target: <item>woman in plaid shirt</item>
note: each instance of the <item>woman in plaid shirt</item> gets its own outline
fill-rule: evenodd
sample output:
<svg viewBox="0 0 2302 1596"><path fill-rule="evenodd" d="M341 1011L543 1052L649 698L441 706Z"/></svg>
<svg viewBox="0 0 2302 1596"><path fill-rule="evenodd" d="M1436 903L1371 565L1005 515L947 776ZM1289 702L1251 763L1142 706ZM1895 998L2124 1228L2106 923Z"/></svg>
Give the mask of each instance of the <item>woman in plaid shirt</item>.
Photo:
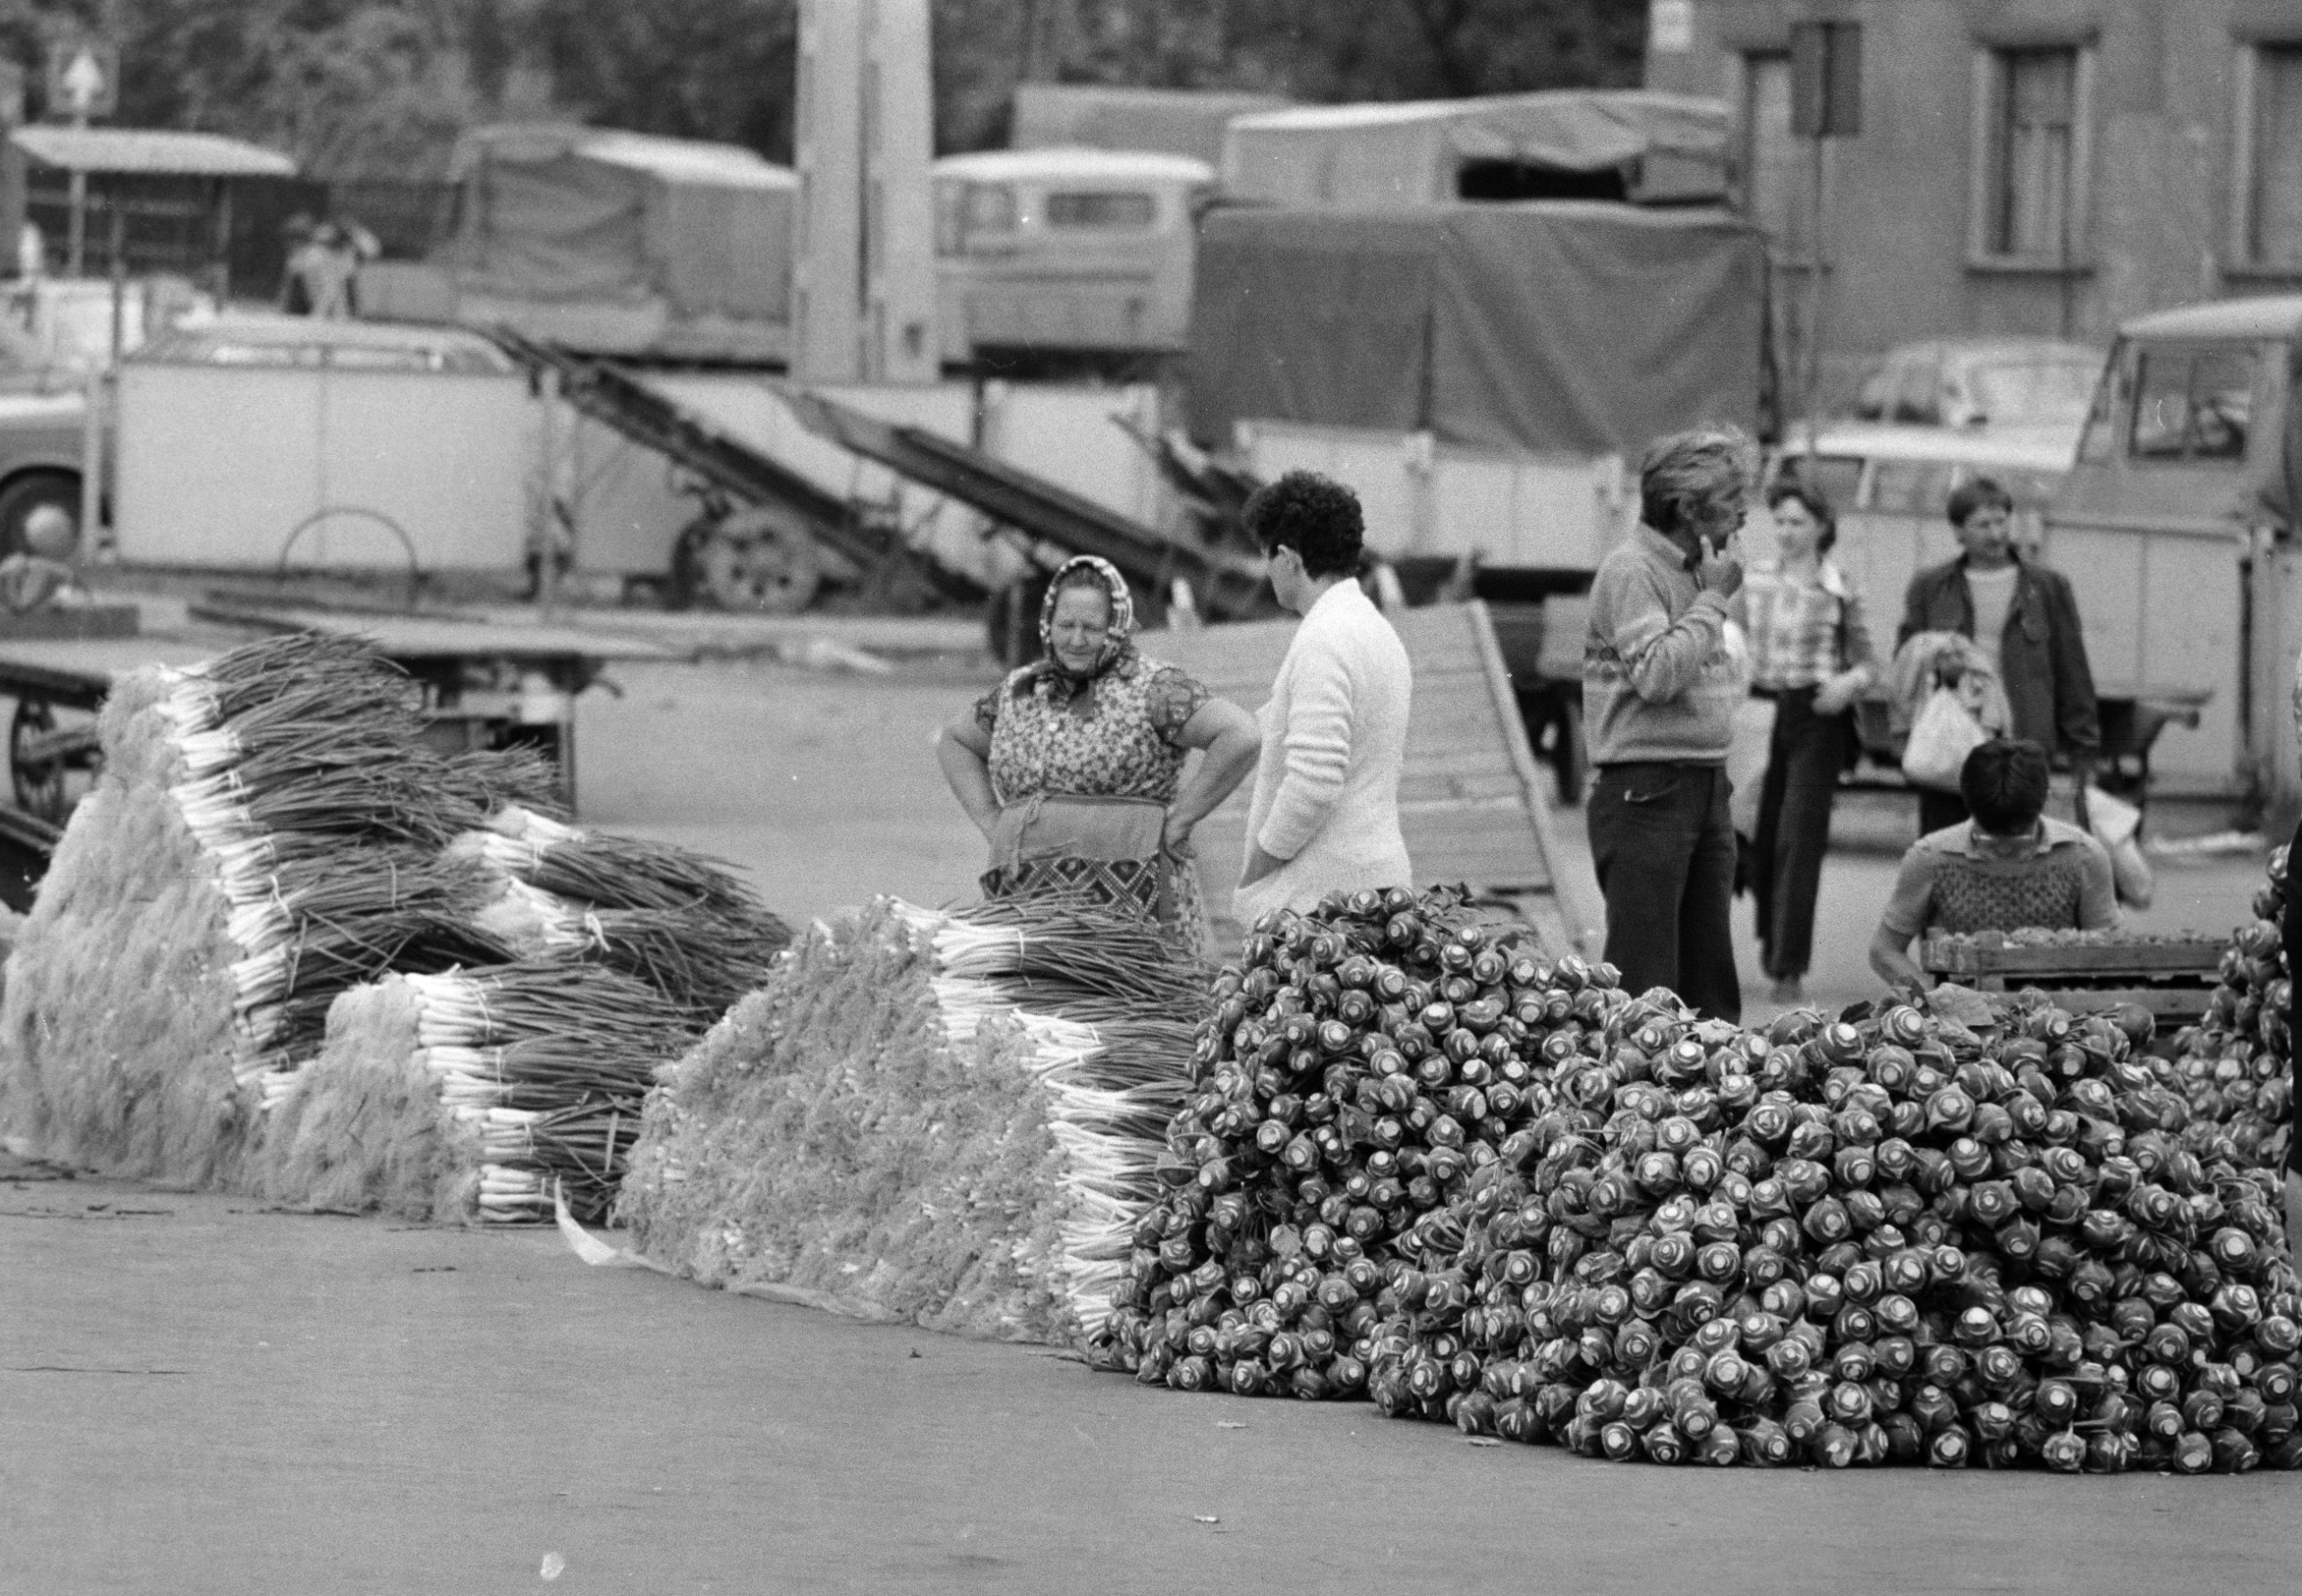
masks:
<svg viewBox="0 0 2302 1596"><path fill-rule="evenodd" d="M1780 534L1780 557L1773 569L1752 569L1733 609L1750 645L1753 694L1772 700L1776 709L1749 873L1755 900L1762 967L1774 982L1771 997L1782 1004L1802 1001L1802 979L1810 966L1816 902L1837 782L1851 747L1851 704L1876 676L1877 664L1860 596L1827 556L1836 538L1834 514L1820 492L1795 481L1784 481L1769 491L1768 503Z"/></svg>

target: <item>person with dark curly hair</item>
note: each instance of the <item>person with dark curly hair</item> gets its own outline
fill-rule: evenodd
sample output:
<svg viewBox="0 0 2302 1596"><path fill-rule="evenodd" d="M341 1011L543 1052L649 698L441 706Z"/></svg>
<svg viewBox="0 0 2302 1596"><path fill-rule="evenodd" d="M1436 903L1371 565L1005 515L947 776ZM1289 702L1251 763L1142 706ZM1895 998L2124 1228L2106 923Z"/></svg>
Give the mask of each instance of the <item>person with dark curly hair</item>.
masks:
<svg viewBox="0 0 2302 1596"><path fill-rule="evenodd" d="M1397 789L1404 760L1412 686L1411 663L1396 633L1356 581L1363 553L1363 521L1359 501L1347 486L1313 473L1294 470L1256 491L1244 509L1245 526L1264 551L1273 592L1283 607L1303 618L1261 714L1263 743L1250 810L1246 860L1234 904L1237 919L1248 923L1271 908L1309 909L1331 891L1410 886L1413 876L1397 816Z"/></svg>

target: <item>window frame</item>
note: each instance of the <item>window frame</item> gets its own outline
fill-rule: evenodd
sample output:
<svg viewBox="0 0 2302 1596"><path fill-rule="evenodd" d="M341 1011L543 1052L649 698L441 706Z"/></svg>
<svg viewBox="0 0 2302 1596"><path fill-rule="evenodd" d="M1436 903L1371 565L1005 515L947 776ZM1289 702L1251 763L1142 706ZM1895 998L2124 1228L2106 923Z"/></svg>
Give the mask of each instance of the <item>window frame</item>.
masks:
<svg viewBox="0 0 2302 1596"><path fill-rule="evenodd" d="M2124 396L2123 448L2119 450L2127 469L2179 468L2243 472L2251 459L2254 444L2253 415L2258 414L2265 366L2260 344L2245 340L2209 339L2137 344L2132 358L2132 374ZM2236 453L2204 453L2198 450L2199 369L2206 360L2225 356L2242 357L2248 364L2249 425ZM2137 447L2142 407L2149 393L2150 363L2153 358L2177 359L2182 362L2184 410L2182 450L2178 452L2141 452Z"/></svg>
<svg viewBox="0 0 2302 1596"><path fill-rule="evenodd" d="M2091 36L2011 42L1977 41L1973 50L1969 114L1967 264L1968 270L2070 276L2092 271L2092 235L2094 147L2096 45ZM2053 51L2067 53L2073 60L2071 145L2065 252L2007 252L1995 246L1995 221L2006 186L2004 126L2012 85L2013 57Z"/></svg>
<svg viewBox="0 0 2302 1596"><path fill-rule="evenodd" d="M2284 280L2302 278L2302 254L2289 262L2267 258L2257 253L2256 241L2260 194L2262 84L2265 52L2302 55L2302 35L2280 33L2243 40L2236 44L2232 105L2229 221L2223 270L2228 276Z"/></svg>

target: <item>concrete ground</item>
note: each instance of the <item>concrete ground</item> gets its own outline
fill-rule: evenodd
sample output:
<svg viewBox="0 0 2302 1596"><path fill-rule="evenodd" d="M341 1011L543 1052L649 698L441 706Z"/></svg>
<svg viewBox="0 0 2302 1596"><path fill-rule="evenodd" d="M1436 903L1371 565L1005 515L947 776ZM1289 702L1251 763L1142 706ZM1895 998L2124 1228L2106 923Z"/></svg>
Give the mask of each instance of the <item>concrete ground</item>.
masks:
<svg viewBox="0 0 2302 1596"><path fill-rule="evenodd" d="M1472 1445L1441 1426L1383 1422L1369 1406L1179 1396L1093 1374L1045 1349L974 1343L708 1291L652 1273L586 1268L549 1232L473 1233L270 1211L245 1200L76 1180L12 1164L0 1179L0 1596L26 1592L915 1592L1493 1591L1797 1592L2289 1591L2302 1563L2302 1484L2291 1476L2184 1480L1928 1473L1679 1472L1587 1462L1546 1449ZM986 671L917 666L885 678L732 664L624 671L624 698L593 695L580 709L585 820L700 845L754 872L772 905L799 922L882 890L932 904L968 894L981 843L941 783L929 738L992 679ZM1890 853L1841 852L1826 869L1816 996L1869 995L1860 956L1893 864ZM2223 927L2242 917L2261 865L2247 860L2165 869L2154 923Z"/></svg>

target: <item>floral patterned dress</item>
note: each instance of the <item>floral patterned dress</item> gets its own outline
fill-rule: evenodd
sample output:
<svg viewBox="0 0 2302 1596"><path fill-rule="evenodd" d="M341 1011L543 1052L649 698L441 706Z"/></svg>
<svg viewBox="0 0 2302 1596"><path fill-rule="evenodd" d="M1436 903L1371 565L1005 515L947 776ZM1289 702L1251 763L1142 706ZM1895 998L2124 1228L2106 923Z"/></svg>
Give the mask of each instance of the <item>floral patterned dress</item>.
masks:
<svg viewBox="0 0 2302 1596"><path fill-rule="evenodd" d="M1002 806L1022 802L1042 793L1142 798L1170 806L1177 791L1187 751L1178 740L1184 727L1212 695L1209 690L1178 668L1129 651L1075 697L1060 682L1039 681L1020 698L1015 689L1032 675L1029 666L1014 673L975 704L975 718L990 734L989 773ZM1203 944L1202 900L1194 866L1174 869L1174 934L1195 954Z"/></svg>

